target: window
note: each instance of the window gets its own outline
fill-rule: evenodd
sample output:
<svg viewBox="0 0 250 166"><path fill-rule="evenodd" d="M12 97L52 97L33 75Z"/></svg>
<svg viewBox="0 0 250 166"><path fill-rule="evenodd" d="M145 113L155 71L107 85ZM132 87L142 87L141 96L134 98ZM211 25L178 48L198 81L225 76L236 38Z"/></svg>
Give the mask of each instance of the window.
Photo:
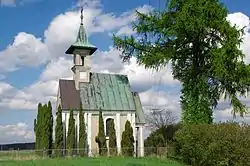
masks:
<svg viewBox="0 0 250 166"><path fill-rule="evenodd" d="M110 128L111 123L113 119L112 118L108 118L106 121L106 136L110 135L109 134Z"/></svg>
<svg viewBox="0 0 250 166"><path fill-rule="evenodd" d="M81 57L82 64L80 65L84 66L84 56L81 56Z"/></svg>
<svg viewBox="0 0 250 166"><path fill-rule="evenodd" d="M74 60L74 64L76 64L76 55L74 55L73 62Z"/></svg>

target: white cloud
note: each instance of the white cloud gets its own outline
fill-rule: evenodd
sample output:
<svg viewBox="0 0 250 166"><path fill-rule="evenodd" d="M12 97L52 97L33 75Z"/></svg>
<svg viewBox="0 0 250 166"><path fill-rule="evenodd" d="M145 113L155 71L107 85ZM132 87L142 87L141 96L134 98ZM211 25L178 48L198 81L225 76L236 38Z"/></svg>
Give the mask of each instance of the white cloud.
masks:
<svg viewBox="0 0 250 166"><path fill-rule="evenodd" d="M245 62L249 64L250 62L250 45L249 47L250 39L250 20L248 16L240 12L237 13L229 14L227 18L227 19L232 25L236 25L236 27L240 29L244 28L244 33L245 33L243 37L243 41L241 45L241 48L246 56L245 58Z"/></svg>
<svg viewBox="0 0 250 166"><path fill-rule="evenodd" d="M28 66L34 67L41 64L45 63L50 55L45 44L43 43L42 42L40 38L36 38L34 35L25 33L24 32L20 32L14 39L14 40L13 44L8 46L5 50L0 52L0 70L1 72L14 71L21 67Z"/></svg>
<svg viewBox="0 0 250 166"><path fill-rule="evenodd" d="M15 6L16 0L0 0L0 5L3 6Z"/></svg>
<svg viewBox="0 0 250 166"><path fill-rule="evenodd" d="M70 11L59 15L53 19L47 29L45 30L43 40L40 38L36 38L34 35L23 32L18 33L14 40L13 44L9 45L5 50L0 52L0 72L9 72L14 71L26 66L35 66L46 63L51 60L53 60L64 55L65 50L75 41L77 32L79 27L80 17L79 19L80 14L79 11ZM104 13L103 8L94 3L100 2L98 1L84 1L86 5L84 9L84 25L86 29L88 35L95 33L107 32L114 31L128 24L135 19L135 15L134 10L125 12L118 16L112 13ZM143 6L138 8L138 10L145 12L151 8L146 5Z"/></svg>
<svg viewBox="0 0 250 166"><path fill-rule="evenodd" d="M46 68L39 78L41 79L29 86L19 90L12 87L12 96L6 97L1 100L0 105L2 107L7 107L13 109L35 109L38 102L45 102L49 100L55 103L59 77L60 78L72 78L72 74L70 69L72 66L72 57L64 54L65 50L74 42L79 27L80 15L79 11L69 11L54 18L44 33L44 40L38 39L34 36L23 32L18 34L15 38L14 43L5 50L1 52L0 58L3 58L0 62L0 68L6 71L13 71L24 66L31 66L49 62ZM153 79L149 77L154 74L143 74L143 72L147 72L143 67L139 67L134 60L128 65L122 64L117 50L111 48L107 51L97 51L93 58L93 72L104 72L128 74L132 83L138 87L142 87L142 85L136 84L144 76L146 76L145 86L143 90L150 88L153 83ZM84 14L84 24L88 34L103 32L109 32L125 26L135 19L134 10L125 12L118 16L112 13L103 13L103 10L96 0L95 2L84 1L85 5ZM136 9L142 12L146 12L151 9L149 6L145 5ZM133 67L133 71L129 73L131 67ZM32 45L29 43L36 43Z"/></svg>
<svg viewBox="0 0 250 166"><path fill-rule="evenodd" d="M27 124L23 123L16 123L18 124L4 125L0 125L0 142L1 144L16 143L23 143L30 142L34 141L34 135L33 131L29 129Z"/></svg>
<svg viewBox="0 0 250 166"><path fill-rule="evenodd" d="M0 81L5 79L6 78L5 75L0 74Z"/></svg>
<svg viewBox="0 0 250 166"><path fill-rule="evenodd" d="M38 102L46 102L49 100L55 104L58 85L58 80L64 78L68 79L72 79L72 73L71 69L72 65L72 57L61 57L56 60L51 61L41 75L40 80L29 86L19 90L5 83L2 89L7 89L8 85L11 90L15 92L1 100L0 106L9 108L14 109L36 109ZM109 51L101 52L100 51L92 57L93 69L91 69L95 72L100 72L117 73L124 74L128 75L131 85L133 91L141 92L149 89L158 84L165 85L175 85L179 82L172 79L170 68L166 68L159 72L156 72L147 70L143 67L136 64L136 59L132 58L130 63L124 65L119 57L119 52L111 47ZM4 91L7 94L6 90Z"/></svg>
<svg viewBox="0 0 250 166"><path fill-rule="evenodd" d="M226 108L222 110L215 110L214 113L214 119L217 123L218 122L233 121L246 123L250 124L250 114L245 115L243 118L239 116L235 116L237 117L235 119L232 115L232 109L233 111L232 107L228 107L230 108Z"/></svg>
<svg viewBox="0 0 250 166"><path fill-rule="evenodd" d="M122 27L117 31L116 36L127 35L131 35L135 34L135 30L134 32L132 28L128 26L123 26L125 27Z"/></svg>

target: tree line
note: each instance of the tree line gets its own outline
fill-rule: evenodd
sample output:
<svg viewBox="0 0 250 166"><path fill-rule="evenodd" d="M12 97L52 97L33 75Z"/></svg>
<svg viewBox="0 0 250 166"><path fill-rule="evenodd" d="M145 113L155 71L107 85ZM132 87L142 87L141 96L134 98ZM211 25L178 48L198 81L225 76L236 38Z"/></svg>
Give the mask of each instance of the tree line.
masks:
<svg viewBox="0 0 250 166"><path fill-rule="evenodd" d="M35 148L38 154L42 155L51 156L55 156L59 157L65 155L73 156L71 155L87 156L88 152L87 136L86 127L84 119L84 114L82 104L80 104L79 115L79 138L77 138L76 128L74 116L74 110L70 110L70 114L68 124L68 131L66 136L66 140L64 140L65 135L62 118L62 110L59 104L56 114L56 122L54 131L55 135L53 140L53 118L51 102L50 101L46 104L38 103L38 111L36 119L34 121L34 130L36 139L35 142ZM112 119L109 126L109 131L108 135L109 139L107 142L104 129L104 125L103 116L101 111L99 111L99 130L98 134L95 139L98 145L99 149L99 155L103 156L108 155L117 155L117 147L116 132L115 127L114 120ZM129 121L127 121L125 125L125 129L122 135L122 139L121 143L122 147L122 154L125 155L132 156L134 153L134 144L133 130Z"/></svg>

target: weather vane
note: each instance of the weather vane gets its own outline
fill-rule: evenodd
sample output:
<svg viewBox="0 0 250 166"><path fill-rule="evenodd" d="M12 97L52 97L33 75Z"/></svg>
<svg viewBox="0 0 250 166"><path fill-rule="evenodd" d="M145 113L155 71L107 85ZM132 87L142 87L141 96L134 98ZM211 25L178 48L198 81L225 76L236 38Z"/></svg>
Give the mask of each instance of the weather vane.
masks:
<svg viewBox="0 0 250 166"><path fill-rule="evenodd" d="M83 6L81 9L81 18L80 16L81 20L81 24L83 25Z"/></svg>

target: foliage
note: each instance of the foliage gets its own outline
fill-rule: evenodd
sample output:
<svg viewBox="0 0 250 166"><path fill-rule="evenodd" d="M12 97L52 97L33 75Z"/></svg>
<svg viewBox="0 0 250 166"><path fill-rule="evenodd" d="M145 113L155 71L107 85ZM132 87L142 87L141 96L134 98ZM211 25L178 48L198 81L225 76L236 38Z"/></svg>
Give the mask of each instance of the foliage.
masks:
<svg viewBox="0 0 250 166"><path fill-rule="evenodd" d="M167 125L169 126L159 128L159 129L152 131L148 137L146 138L144 143L147 148L145 149L146 153L152 153L158 154L158 148L165 147L171 148L173 145L173 139L175 134L180 128L180 123L176 123L178 124ZM148 149L148 152L147 151Z"/></svg>
<svg viewBox="0 0 250 166"><path fill-rule="evenodd" d="M46 155L51 155L52 151L51 150L53 147L53 140L52 136L53 132L53 120L52 109L50 101L49 100L48 105L46 104L42 105L40 102L38 105L38 110L37 117L34 121L34 130L36 137L36 141L35 145L36 149L40 151L39 154L42 155L40 152L42 151L40 150L45 150L46 148Z"/></svg>
<svg viewBox="0 0 250 166"><path fill-rule="evenodd" d="M127 120L125 124L125 129L122 134L121 146L122 150L122 154L125 156L133 156L134 154L134 143L135 141L133 135L133 128L131 127L131 123Z"/></svg>
<svg viewBox="0 0 250 166"><path fill-rule="evenodd" d="M180 128L180 123L176 123L178 124L167 125L169 126L159 128L159 129L152 131L148 137L146 138L145 142L145 146L148 147L164 147L168 144L166 143L171 143L173 141L174 135Z"/></svg>
<svg viewBox="0 0 250 166"><path fill-rule="evenodd" d="M114 121L114 119L112 119L109 127L109 149L110 155L114 156L117 155L117 146L116 133Z"/></svg>
<svg viewBox="0 0 250 166"><path fill-rule="evenodd" d="M221 124L206 125L208 124L190 125L186 125L181 128L176 134L176 152L186 163L197 166L249 166L250 156L250 126L247 125L241 126L235 123L219 123Z"/></svg>
<svg viewBox="0 0 250 166"><path fill-rule="evenodd" d="M46 149L47 146L46 145L48 141L45 139L47 138L46 135L47 134L45 130L44 130L45 128L46 118L45 114L46 116L46 111L47 105L42 105L40 102L38 105L38 111L36 120L33 122L35 122L34 126L36 137L36 149L40 151L40 152L37 152L41 155L42 155L41 151L42 149Z"/></svg>
<svg viewBox="0 0 250 166"><path fill-rule="evenodd" d="M87 136L85 123L84 118L84 113L82 107L82 103L80 103L79 118L79 122L80 120L79 125L80 129L79 130L79 143L80 155L82 156L86 156L87 152Z"/></svg>
<svg viewBox="0 0 250 166"><path fill-rule="evenodd" d="M74 151L76 147L75 148L76 143L76 139L75 126L74 111L72 110L70 110L69 124L68 127L67 142L67 147L68 153L70 156L74 155Z"/></svg>
<svg viewBox="0 0 250 166"><path fill-rule="evenodd" d="M50 100L47 105L47 107L45 107L45 115L44 128L45 126L44 130L46 139L45 145L45 149L48 149L46 154L50 156L52 152L51 150L53 147L53 123L52 106Z"/></svg>
<svg viewBox="0 0 250 166"><path fill-rule="evenodd" d="M114 44L118 49L122 51L122 57L124 61L128 61L132 57L136 57L139 64L149 68L158 70L170 63L172 68L172 73L175 79L179 80L182 84L181 101L183 111L182 122L189 124L212 123L212 109L216 107L221 96L224 95L225 98L229 98L232 105L234 114L239 113L242 117L246 111L246 106L239 100L238 95L243 96L249 90L250 80L250 67L243 62L244 55L239 47L242 40L243 30L238 30L229 23L226 19L228 12L225 6L218 0L171 0L165 10L159 11L154 11L144 14L137 11L137 20L133 22L133 28L136 33L135 36L126 36L122 38L114 36Z"/></svg>
<svg viewBox="0 0 250 166"><path fill-rule="evenodd" d="M107 150L106 139L104 131L104 123L102 113L102 111L99 111L99 129L98 134L95 139L95 140L98 144L99 150L99 154L100 156L104 156L107 155Z"/></svg>
<svg viewBox="0 0 250 166"><path fill-rule="evenodd" d="M56 115L57 115L56 120L55 135L55 142L54 146L56 150L56 152L55 150L56 156L62 156L62 154L63 152L58 149L63 149L64 147L64 135L63 130L62 115L62 110L60 105L59 104L58 109Z"/></svg>
<svg viewBox="0 0 250 166"><path fill-rule="evenodd" d="M147 123L149 124L155 129L165 128L170 125L174 124L174 123L176 119L175 115L174 117L172 111L171 111L166 108L162 108L164 109L155 109L149 112L149 113L146 117Z"/></svg>
<svg viewBox="0 0 250 166"><path fill-rule="evenodd" d="M41 113L42 109L42 105L40 102L38 105L38 110L37 117L34 121L34 126L35 140L36 138L35 143L35 147L38 151L41 147L41 133L42 135L41 130L41 126L42 118L41 120L42 116L41 118L42 111Z"/></svg>

